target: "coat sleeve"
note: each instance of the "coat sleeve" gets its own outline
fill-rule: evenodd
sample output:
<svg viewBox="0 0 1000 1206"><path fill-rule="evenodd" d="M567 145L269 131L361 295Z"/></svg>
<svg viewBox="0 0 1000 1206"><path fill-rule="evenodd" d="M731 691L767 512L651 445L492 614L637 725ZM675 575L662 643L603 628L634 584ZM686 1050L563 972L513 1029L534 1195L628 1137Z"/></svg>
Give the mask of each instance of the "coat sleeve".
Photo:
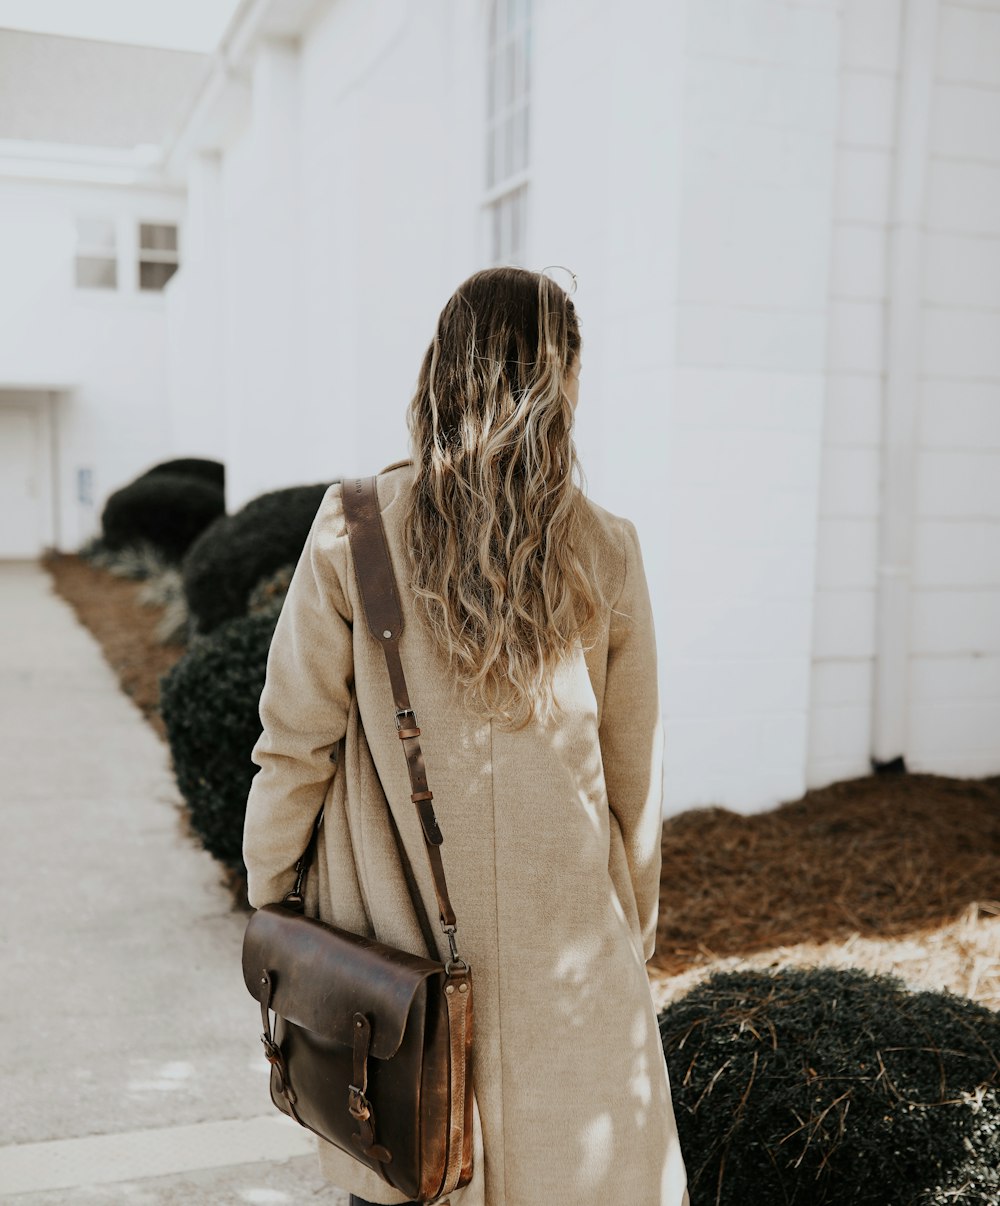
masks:
<svg viewBox="0 0 1000 1206"><path fill-rule="evenodd" d="M347 580L347 539L340 482L326 490L293 573L270 645L258 711L262 729L249 757L257 767L247 799L242 852L248 873L248 900L253 907L280 900L295 882L294 865L306 847L315 820L338 768L331 758L346 729L353 684L352 610L343 585Z"/></svg>
<svg viewBox="0 0 1000 1206"><path fill-rule="evenodd" d="M652 610L637 531L632 522L624 518L625 577L611 616L605 686L599 734L610 809L619 823L637 907L645 960L649 960L655 948L661 870L663 737L658 686L658 664Z"/></svg>

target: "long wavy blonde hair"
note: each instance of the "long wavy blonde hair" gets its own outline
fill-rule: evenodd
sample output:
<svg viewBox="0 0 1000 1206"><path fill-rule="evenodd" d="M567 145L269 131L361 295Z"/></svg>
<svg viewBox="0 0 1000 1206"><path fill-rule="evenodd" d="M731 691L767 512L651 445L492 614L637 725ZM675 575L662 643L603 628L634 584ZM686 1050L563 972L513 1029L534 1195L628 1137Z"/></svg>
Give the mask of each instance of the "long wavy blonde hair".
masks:
<svg viewBox="0 0 1000 1206"><path fill-rule="evenodd" d="M413 593L464 695L466 706L519 730L536 715L546 721L562 709L553 691L556 667L580 639L585 648L587 631L603 603L596 581L578 554L587 498L573 477L582 475L572 438L573 404L565 392L566 375L582 345L573 301L551 277L512 266L478 271L461 284L442 310L407 413L415 475L404 519Z"/></svg>

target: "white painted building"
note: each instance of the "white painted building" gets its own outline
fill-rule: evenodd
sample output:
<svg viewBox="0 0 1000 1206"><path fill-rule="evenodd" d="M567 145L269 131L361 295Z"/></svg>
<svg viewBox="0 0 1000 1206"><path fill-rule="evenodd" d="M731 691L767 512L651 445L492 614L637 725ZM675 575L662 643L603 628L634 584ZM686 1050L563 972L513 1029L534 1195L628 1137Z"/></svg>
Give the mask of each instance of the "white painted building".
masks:
<svg viewBox="0 0 1000 1206"><path fill-rule="evenodd" d="M657 616L667 747L667 811L710 802L751 811L901 756L909 769L973 776L1000 771L1000 0L500 0L245 0L225 35L194 105L162 152L166 177L188 190L181 269L166 287L169 338L162 454L212 454L226 460L230 510L266 488L372 471L407 453L404 413L439 310L464 276L493 261L576 271L584 344L577 441L592 497L637 521Z"/></svg>
<svg viewBox="0 0 1000 1206"><path fill-rule="evenodd" d="M160 146L199 84L207 56L0 29L0 557L35 557L44 546L74 549L98 528L101 505L109 493L161 456L171 437L167 399L166 316L162 286L176 268L185 192L162 173Z"/></svg>

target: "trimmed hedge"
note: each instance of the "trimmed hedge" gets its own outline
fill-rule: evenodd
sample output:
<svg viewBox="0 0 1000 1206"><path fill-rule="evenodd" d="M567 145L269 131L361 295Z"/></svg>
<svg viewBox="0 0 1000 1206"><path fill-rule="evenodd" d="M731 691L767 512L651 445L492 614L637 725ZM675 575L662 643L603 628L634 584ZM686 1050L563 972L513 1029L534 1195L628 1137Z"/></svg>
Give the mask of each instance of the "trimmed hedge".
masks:
<svg viewBox="0 0 1000 1206"><path fill-rule="evenodd" d="M250 594L259 581L299 559L312 522L330 482L285 488L263 494L250 501L236 513L216 519L191 546L183 562L184 589L190 611L200 633L209 633L226 620L246 613Z"/></svg>
<svg viewBox="0 0 1000 1206"><path fill-rule="evenodd" d="M113 492L106 501L101 518L103 539L106 547L113 550L147 540L172 560L180 560L199 535L215 520L225 512L224 492L219 486L197 478L166 473L142 476Z"/></svg>
<svg viewBox="0 0 1000 1206"><path fill-rule="evenodd" d="M1000 1202L1000 1014L948 991L909 992L898 976L819 967L716 973L658 1015L692 1206L717 1202L722 1206L902 1206Z"/></svg>
<svg viewBox="0 0 1000 1206"><path fill-rule="evenodd" d="M242 854L242 836L247 796L256 767L249 758L261 730L258 707L265 679L267 655L278 614L277 610L270 613L238 618L226 622L210 635L196 637L183 657L160 680L160 708L168 736L178 786L188 806L192 827L206 848L218 861L246 875Z"/></svg>
<svg viewBox="0 0 1000 1206"><path fill-rule="evenodd" d="M187 458L177 458L156 464L139 476L143 477L159 475L164 473L177 476L192 477L214 484L220 489L225 489L225 468L222 462L206 458L189 457Z"/></svg>

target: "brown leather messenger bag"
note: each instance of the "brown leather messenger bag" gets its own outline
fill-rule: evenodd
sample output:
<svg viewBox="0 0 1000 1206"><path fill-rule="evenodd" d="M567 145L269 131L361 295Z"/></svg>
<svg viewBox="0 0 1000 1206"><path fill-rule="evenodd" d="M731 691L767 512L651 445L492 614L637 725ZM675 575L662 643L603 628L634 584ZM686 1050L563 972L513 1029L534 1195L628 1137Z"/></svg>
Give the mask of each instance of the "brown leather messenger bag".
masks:
<svg viewBox="0 0 1000 1206"><path fill-rule="evenodd" d="M430 1204L470 1182L472 1175L472 1096L471 1053L473 1022L471 966L457 954L455 914L448 895L441 854L442 835L435 816L398 647L403 620L377 498L376 477L345 479L342 489L350 545L368 626L384 651L395 703L395 724L402 745L435 888L442 927L452 954L444 964L333 926L304 913L304 882L323 812L317 816L306 850L296 864L296 883L280 902L265 904L251 915L244 936L242 961L245 984L262 1009L264 1053L270 1064L270 1097L278 1109L373 1170L410 1199Z"/></svg>

